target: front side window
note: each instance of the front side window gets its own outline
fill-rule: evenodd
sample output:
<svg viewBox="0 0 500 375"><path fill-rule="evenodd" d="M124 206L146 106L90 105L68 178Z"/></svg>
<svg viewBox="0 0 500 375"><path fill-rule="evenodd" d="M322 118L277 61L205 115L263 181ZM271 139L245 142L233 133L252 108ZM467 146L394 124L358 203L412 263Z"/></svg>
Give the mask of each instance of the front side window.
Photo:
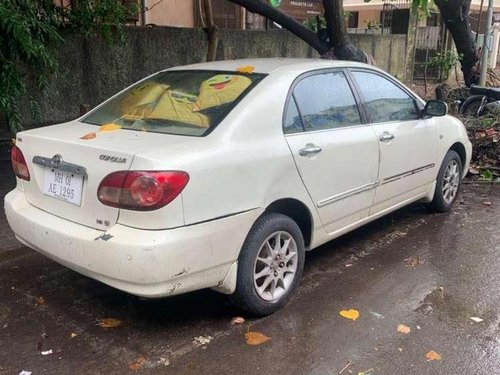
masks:
<svg viewBox="0 0 500 375"><path fill-rule="evenodd" d="M180 71L161 72L133 86L90 113L80 121L96 125L114 124L126 129L182 135L202 136L218 125L232 109L264 76L260 74L246 74L235 72L205 71Z"/></svg>
<svg viewBox="0 0 500 375"><path fill-rule="evenodd" d="M363 71L353 71L352 74L354 75L364 99L373 123L389 122L394 121L406 121L419 119L420 115L413 98L395 84L380 75Z"/></svg>
<svg viewBox="0 0 500 375"><path fill-rule="evenodd" d="M318 74L304 78L296 86L293 94L296 100L304 122L304 127L306 131L329 129L361 124L361 118L352 92L345 76L343 72L331 72Z"/></svg>

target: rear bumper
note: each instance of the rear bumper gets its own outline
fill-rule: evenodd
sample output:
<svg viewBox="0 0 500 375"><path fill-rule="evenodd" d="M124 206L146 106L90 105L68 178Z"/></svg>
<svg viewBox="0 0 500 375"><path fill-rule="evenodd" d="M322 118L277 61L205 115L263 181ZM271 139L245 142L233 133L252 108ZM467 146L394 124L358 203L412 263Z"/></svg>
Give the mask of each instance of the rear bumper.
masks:
<svg viewBox="0 0 500 375"><path fill-rule="evenodd" d="M12 190L5 198L5 211L9 224L19 240L28 246L69 268L121 290L135 295L154 298L174 295L204 288L217 287L229 293L234 290L235 281L232 277L225 281L232 264L236 262L240 249L247 234L254 222L261 213L258 209L205 223L167 230L141 230L117 224L105 232L77 224L45 212L29 204L20 190Z"/></svg>

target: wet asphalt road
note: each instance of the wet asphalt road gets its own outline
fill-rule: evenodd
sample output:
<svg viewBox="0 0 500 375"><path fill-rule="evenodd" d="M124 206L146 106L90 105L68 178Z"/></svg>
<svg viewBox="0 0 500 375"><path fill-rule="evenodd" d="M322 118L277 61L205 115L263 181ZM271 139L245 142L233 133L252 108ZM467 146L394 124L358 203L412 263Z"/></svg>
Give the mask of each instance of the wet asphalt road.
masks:
<svg viewBox="0 0 500 375"><path fill-rule="evenodd" d="M268 374L337 374L350 361L354 362L342 374L354 374L371 369L370 374L477 374L498 375L500 369L500 185L465 185L459 203L450 214L429 214L422 205L415 204L332 242L307 255L304 276L299 291L285 309L264 319L246 319L245 324L231 326L231 318L240 314L226 302L225 296L206 290L165 300L145 301L118 291L66 269L16 242L0 212L0 374L19 374L23 369L38 374ZM0 198L13 186L13 179L5 165L0 165ZM264 333L270 340L258 346L249 346L244 338L247 331ZM102 318L117 318L124 323L118 328L104 329L96 325ZM357 309L361 315L355 322L338 316L341 309ZM443 358L439 361L426 361L426 352L435 350ZM406 324L412 331L406 335L397 331L398 324ZM469 317L478 317L485 320L477 324ZM40 352L48 350L54 353L44 356Z"/></svg>

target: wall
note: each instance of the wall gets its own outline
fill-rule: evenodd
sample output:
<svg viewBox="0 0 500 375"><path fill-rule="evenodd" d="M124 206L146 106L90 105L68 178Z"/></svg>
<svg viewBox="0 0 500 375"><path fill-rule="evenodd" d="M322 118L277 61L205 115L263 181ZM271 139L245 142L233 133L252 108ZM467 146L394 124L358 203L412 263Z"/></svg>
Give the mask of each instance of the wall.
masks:
<svg viewBox="0 0 500 375"><path fill-rule="evenodd" d="M358 23L358 28L368 28L368 23L371 22L371 24L380 27L380 12L382 11L375 9L368 9L364 10L359 10Z"/></svg>
<svg viewBox="0 0 500 375"><path fill-rule="evenodd" d="M145 7L151 10L145 11L145 24L165 25L181 27L194 27L194 5L193 0L145 0Z"/></svg>
<svg viewBox="0 0 500 375"><path fill-rule="evenodd" d="M21 105L23 112L23 123L28 126L55 123L71 120L79 116L79 110L81 103L93 107L117 92L140 79L161 69L204 61L207 49L207 35L202 29L184 29L160 27L150 28L135 27L126 30L127 45L110 45L99 39L86 40L78 36L69 36L57 52L60 68L57 74L51 77L49 86L44 95L30 89ZM299 39L285 31L221 31L217 55L217 59L233 59L249 57L318 57L317 53ZM353 40L361 49L374 56L378 66L401 78L405 70L404 61L406 41L405 36L395 35L352 35ZM41 106L42 118L39 124L33 124L28 99L32 94Z"/></svg>

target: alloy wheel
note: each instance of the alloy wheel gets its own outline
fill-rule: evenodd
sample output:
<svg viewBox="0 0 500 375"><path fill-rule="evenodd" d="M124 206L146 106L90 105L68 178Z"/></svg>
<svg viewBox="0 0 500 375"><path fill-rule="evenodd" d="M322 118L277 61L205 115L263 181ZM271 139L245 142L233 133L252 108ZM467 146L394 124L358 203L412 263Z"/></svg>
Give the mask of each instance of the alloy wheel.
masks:
<svg viewBox="0 0 500 375"><path fill-rule="evenodd" d="M259 297L268 302L273 302L279 300L290 288L296 275L298 259L297 245L295 240L288 232L282 231L278 231L271 234L263 243L258 252L254 265L254 287Z"/></svg>
<svg viewBox="0 0 500 375"><path fill-rule="evenodd" d="M456 160L451 160L446 169L444 175L442 187L442 193L444 201L449 205L452 204L457 195L459 187L460 179L460 168Z"/></svg>

